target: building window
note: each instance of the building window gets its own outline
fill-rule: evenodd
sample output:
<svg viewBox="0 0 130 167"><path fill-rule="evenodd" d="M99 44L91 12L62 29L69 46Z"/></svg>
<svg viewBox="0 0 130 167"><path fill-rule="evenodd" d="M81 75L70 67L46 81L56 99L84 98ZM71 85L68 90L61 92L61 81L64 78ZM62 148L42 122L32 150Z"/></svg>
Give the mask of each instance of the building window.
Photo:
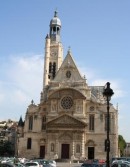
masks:
<svg viewBox="0 0 130 167"><path fill-rule="evenodd" d="M41 126L42 130L46 130L46 116L43 116L42 119L42 128Z"/></svg>
<svg viewBox="0 0 130 167"><path fill-rule="evenodd" d="M90 131L94 131L94 115L89 115L89 129Z"/></svg>
<svg viewBox="0 0 130 167"><path fill-rule="evenodd" d="M51 152L54 152L54 143L51 143Z"/></svg>
<svg viewBox="0 0 130 167"><path fill-rule="evenodd" d="M94 106L91 106L89 110L92 111L94 111Z"/></svg>
<svg viewBox="0 0 130 167"><path fill-rule="evenodd" d="M80 145L78 143L76 146L76 153L80 153Z"/></svg>
<svg viewBox="0 0 130 167"><path fill-rule="evenodd" d="M54 62L52 63L51 61L49 64L49 74L48 78L50 79L52 77L54 79L56 72L56 63Z"/></svg>
<svg viewBox="0 0 130 167"><path fill-rule="evenodd" d="M71 97L67 96L65 97L63 97L61 101L61 105L63 108L64 109L70 109L73 105L73 99Z"/></svg>
<svg viewBox="0 0 130 167"><path fill-rule="evenodd" d="M53 78L55 78L56 70L56 63L54 61L53 66L53 73L52 74Z"/></svg>
<svg viewBox="0 0 130 167"><path fill-rule="evenodd" d="M50 61L49 66L49 73L53 72L52 71L52 63Z"/></svg>
<svg viewBox="0 0 130 167"><path fill-rule="evenodd" d="M29 130L32 130L33 128L33 116L30 116L29 119Z"/></svg>
<svg viewBox="0 0 130 167"><path fill-rule="evenodd" d="M31 137L30 139L29 137L27 140L27 149L31 149L32 141Z"/></svg>

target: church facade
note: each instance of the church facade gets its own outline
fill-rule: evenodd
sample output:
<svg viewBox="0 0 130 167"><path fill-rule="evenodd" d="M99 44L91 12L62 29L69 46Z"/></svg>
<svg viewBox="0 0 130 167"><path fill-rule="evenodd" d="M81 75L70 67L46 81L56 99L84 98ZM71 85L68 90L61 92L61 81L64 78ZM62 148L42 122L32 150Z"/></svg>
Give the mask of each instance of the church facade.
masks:
<svg viewBox="0 0 130 167"><path fill-rule="evenodd" d="M44 74L43 75L43 89L41 93L39 105L34 104L33 99L27 110L25 116L24 125L20 119L18 127L19 138L18 139L18 156L21 157L31 158L38 157L50 159L85 159L83 158L92 159L106 159L105 144L107 125L107 113L106 102L103 97L102 93L103 93L104 86L89 86L86 81L85 77L82 76L79 71L72 56L70 49L69 49L65 58L63 60L63 48L61 40L61 22L55 10L54 16L50 22L50 31L45 40ZM118 110L114 108L115 107L110 103L110 143L111 141L110 150L110 157L118 155Z"/></svg>

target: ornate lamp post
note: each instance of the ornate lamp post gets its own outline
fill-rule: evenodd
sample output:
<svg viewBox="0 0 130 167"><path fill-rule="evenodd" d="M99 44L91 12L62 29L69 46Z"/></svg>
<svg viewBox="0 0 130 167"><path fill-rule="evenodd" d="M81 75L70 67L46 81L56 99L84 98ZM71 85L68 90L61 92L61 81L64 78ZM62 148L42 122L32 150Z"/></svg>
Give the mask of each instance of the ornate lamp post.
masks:
<svg viewBox="0 0 130 167"><path fill-rule="evenodd" d="M107 103L107 139L105 141L105 146L107 154L106 155L106 161L107 167L110 167L109 159L110 145L109 132L110 128L108 127L110 127L109 122L109 117L110 119L109 114L109 103L111 99L111 97L114 93L112 89L110 88L110 84L111 83L107 82L104 88L103 95L104 96Z"/></svg>

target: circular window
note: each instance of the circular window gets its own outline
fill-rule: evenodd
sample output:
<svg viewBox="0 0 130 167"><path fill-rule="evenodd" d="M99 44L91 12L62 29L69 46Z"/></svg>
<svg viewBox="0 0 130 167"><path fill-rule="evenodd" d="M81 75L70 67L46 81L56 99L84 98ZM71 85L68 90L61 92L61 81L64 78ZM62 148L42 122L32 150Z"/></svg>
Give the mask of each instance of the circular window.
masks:
<svg viewBox="0 0 130 167"><path fill-rule="evenodd" d="M94 106L91 106L90 109L90 111L94 111Z"/></svg>
<svg viewBox="0 0 130 167"><path fill-rule="evenodd" d="M61 106L65 109L70 109L72 107L73 103L73 102L72 98L67 96L68 97L64 97L61 101Z"/></svg>

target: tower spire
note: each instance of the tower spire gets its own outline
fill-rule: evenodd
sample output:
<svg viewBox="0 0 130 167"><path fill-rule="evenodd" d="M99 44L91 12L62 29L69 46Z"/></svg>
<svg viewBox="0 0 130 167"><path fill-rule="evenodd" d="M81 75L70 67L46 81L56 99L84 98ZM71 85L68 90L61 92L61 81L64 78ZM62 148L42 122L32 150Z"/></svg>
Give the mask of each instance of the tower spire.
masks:
<svg viewBox="0 0 130 167"><path fill-rule="evenodd" d="M50 34L51 42L60 42L60 37L61 23L60 19L58 17L58 13L55 9L54 13L54 17L51 19L50 24Z"/></svg>

